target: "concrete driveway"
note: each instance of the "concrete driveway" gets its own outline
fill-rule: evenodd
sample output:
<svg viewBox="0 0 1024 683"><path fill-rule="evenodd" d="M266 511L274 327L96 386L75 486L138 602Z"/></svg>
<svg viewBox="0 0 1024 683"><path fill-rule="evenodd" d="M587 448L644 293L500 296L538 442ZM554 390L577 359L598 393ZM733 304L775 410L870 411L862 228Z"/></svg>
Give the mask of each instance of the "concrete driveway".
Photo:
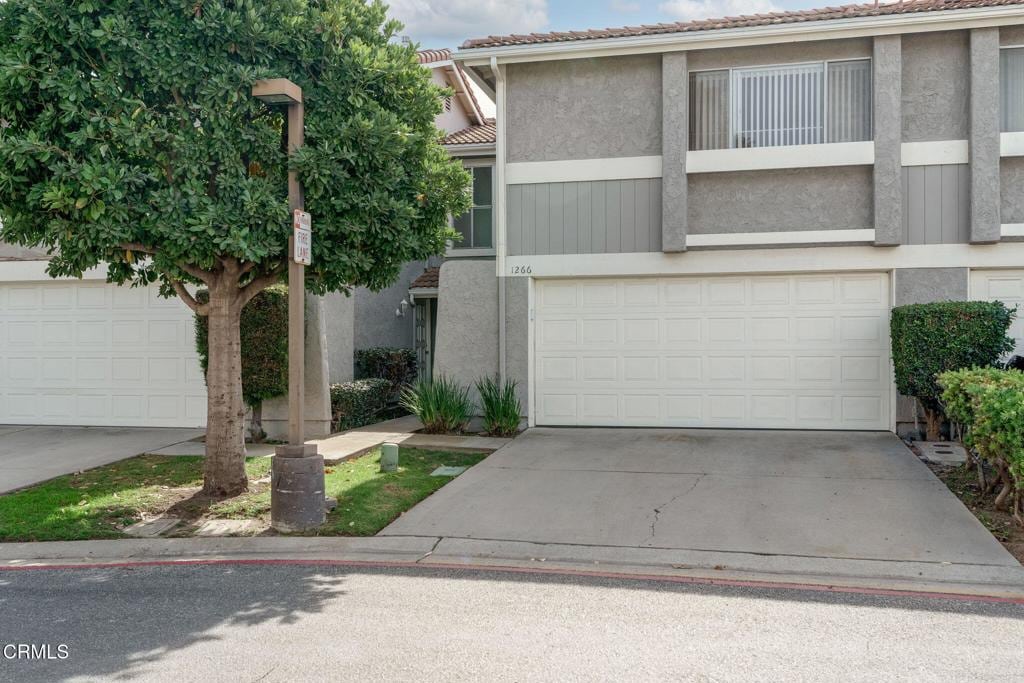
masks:
<svg viewBox="0 0 1024 683"><path fill-rule="evenodd" d="M528 431L388 526L381 534L632 548L652 548L826 558L1006 566L1020 565L896 436L888 433L627 429L534 429Z"/></svg>
<svg viewBox="0 0 1024 683"><path fill-rule="evenodd" d="M66 474L110 463L167 446L203 435L204 431L196 429L158 428L76 427L0 425L0 494Z"/></svg>

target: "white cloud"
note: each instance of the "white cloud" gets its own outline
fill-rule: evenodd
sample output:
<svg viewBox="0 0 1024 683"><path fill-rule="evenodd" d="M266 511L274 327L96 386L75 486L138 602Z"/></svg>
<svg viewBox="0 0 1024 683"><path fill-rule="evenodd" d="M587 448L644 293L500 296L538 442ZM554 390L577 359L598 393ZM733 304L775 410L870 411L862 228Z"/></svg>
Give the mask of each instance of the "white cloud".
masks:
<svg viewBox="0 0 1024 683"><path fill-rule="evenodd" d="M670 0L659 5L659 10L670 15L675 19L684 21L726 17L730 16L745 15L777 11L781 9L770 0Z"/></svg>
<svg viewBox="0 0 1024 683"><path fill-rule="evenodd" d="M410 36L425 47L456 46L466 39L501 34L533 32L545 28L548 22L547 0L390 0L390 15L404 23L406 27L403 33Z"/></svg>
<svg viewBox="0 0 1024 683"><path fill-rule="evenodd" d="M609 3L609 8L616 12L625 13L634 13L641 10L641 6L639 2L637 2L626 0L611 0Z"/></svg>

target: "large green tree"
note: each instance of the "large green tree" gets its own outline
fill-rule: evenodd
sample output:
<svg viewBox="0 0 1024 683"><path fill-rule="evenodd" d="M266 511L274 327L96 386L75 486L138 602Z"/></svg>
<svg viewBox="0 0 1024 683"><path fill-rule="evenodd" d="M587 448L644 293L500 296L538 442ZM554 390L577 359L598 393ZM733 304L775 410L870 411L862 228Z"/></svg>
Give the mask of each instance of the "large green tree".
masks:
<svg viewBox="0 0 1024 683"><path fill-rule="evenodd" d="M79 276L87 269L105 264L109 281L120 284L154 284L208 318L209 339L207 452L204 489L210 495L233 495L245 489L239 317L243 305L285 273L290 222L285 188L289 163L299 173L314 222L313 266L308 269L308 286L317 293L361 286L379 289L393 281L403 263L442 252L450 234L447 215L466 209L468 176L443 152L434 123L442 93L416 61L414 49L394 42L399 23L388 20L385 4L356 0L6 0L0 8L0 240L49 249L51 276ZM252 83L263 78L289 78L303 88L306 112L306 148L288 158L284 116L251 97ZM209 302L195 301L192 285L208 289Z"/></svg>

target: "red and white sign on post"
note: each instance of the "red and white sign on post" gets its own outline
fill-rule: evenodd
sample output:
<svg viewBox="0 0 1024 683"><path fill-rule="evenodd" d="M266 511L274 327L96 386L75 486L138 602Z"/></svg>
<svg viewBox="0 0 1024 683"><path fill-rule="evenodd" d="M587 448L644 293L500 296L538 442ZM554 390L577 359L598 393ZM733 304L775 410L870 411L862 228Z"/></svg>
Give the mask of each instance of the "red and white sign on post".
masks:
<svg viewBox="0 0 1024 683"><path fill-rule="evenodd" d="M311 245L312 241L311 216L309 213L296 209L294 213L293 227L294 231L294 250L293 259L297 264L307 265L311 265Z"/></svg>

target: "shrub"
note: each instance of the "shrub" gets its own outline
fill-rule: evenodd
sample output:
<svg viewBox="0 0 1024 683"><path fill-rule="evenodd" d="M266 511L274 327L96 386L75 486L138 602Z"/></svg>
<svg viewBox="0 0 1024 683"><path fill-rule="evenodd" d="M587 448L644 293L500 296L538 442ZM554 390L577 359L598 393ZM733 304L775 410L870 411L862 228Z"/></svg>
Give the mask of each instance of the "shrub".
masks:
<svg viewBox="0 0 1024 683"><path fill-rule="evenodd" d="M521 406L516 393L517 383L513 380L507 380L502 384L494 377L486 377L476 381L476 386L481 398L485 431L495 436L508 437L514 436L518 429L521 413Z"/></svg>
<svg viewBox="0 0 1024 683"><path fill-rule="evenodd" d="M240 325L243 400L253 409L251 429L254 441L261 440L264 435L261 425L261 407L263 401L288 393L288 290L286 285L274 285L260 292L242 309ZM195 315L196 347L204 374L208 366L208 329L206 316ZM208 293L204 290L197 292L197 299L202 302L208 301Z"/></svg>
<svg viewBox="0 0 1024 683"><path fill-rule="evenodd" d="M1010 493L1014 494L1014 515L1021 523L1019 494L1024 483L1024 373L1014 370L1004 370L988 368L944 372L939 378L939 383L943 388L942 399L950 418L962 422L967 428L965 444L972 448L982 460L995 469L1003 486L995 501L997 507L1004 507Z"/></svg>
<svg viewBox="0 0 1024 683"><path fill-rule="evenodd" d="M1008 373L995 367L980 368L976 367L944 372L937 377L937 384L942 390L940 397L941 406L947 418L964 429L963 442L968 447L972 446L971 428L974 422L974 408L970 388L980 385L987 385L996 383Z"/></svg>
<svg viewBox="0 0 1024 683"><path fill-rule="evenodd" d="M331 385L330 391L332 411L332 419L335 431L342 431L374 423L378 414L387 404L391 389L390 383L381 378L358 379L350 382Z"/></svg>
<svg viewBox="0 0 1024 683"><path fill-rule="evenodd" d="M416 354L413 350L402 348L375 347L366 349L360 349L355 352L355 369L357 378L382 378L388 381L392 388L392 398L397 397L402 388L416 380L417 372Z"/></svg>
<svg viewBox="0 0 1024 683"><path fill-rule="evenodd" d="M424 426L424 431L431 434L450 433L460 433L468 423L473 413L473 408L468 388L460 386L452 380L440 376L432 380L421 380L403 390L400 402L402 406L418 417Z"/></svg>
<svg viewBox="0 0 1024 683"><path fill-rule="evenodd" d="M916 397L925 410L928 440L939 440L942 417L940 400L941 389L935 381L941 372L970 367L993 366L1002 355L1013 349L1013 340L1006 335L1015 313L1000 302L958 302L948 301L893 308L891 322L891 342L896 384L901 394Z"/></svg>

